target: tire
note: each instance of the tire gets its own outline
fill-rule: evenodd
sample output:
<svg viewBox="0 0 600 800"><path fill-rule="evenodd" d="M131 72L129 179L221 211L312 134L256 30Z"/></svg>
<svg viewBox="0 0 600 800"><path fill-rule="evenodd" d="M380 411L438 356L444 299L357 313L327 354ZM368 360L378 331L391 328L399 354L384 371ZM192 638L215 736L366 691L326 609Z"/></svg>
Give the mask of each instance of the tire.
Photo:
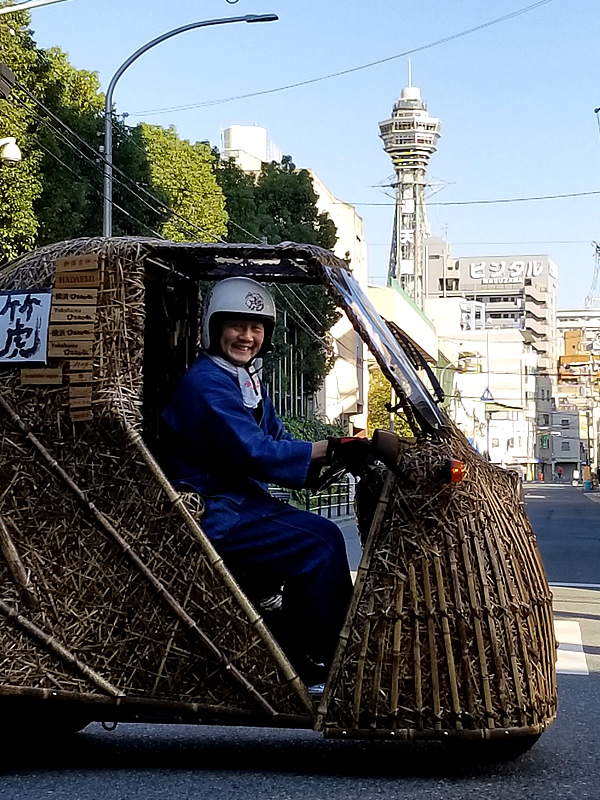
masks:
<svg viewBox="0 0 600 800"><path fill-rule="evenodd" d="M472 739L453 737L444 743L447 754L463 764L474 763L498 763L515 760L525 753L539 740L541 733L522 736L508 736L504 738Z"/></svg>
<svg viewBox="0 0 600 800"><path fill-rule="evenodd" d="M0 718L2 722L2 729L0 733L0 739L6 743L25 738L48 739L73 735L81 731L91 723L92 719L85 711L78 708L66 707L62 704L32 703L27 700L5 702L0 705Z"/></svg>

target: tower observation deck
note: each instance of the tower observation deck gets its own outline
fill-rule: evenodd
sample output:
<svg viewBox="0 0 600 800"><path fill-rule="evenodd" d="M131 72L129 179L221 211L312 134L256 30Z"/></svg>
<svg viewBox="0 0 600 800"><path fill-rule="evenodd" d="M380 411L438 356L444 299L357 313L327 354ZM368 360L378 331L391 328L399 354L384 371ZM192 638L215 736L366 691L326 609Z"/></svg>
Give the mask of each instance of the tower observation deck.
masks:
<svg viewBox="0 0 600 800"><path fill-rule="evenodd" d="M413 300L420 309L423 305L423 297L425 266L425 253L424 242L428 226L424 200L425 175L431 155L436 151L441 128L440 120L430 116L418 88L409 86L402 90L401 95L393 107L391 118L379 124L380 132L384 148L392 160L396 175L396 204L388 273L388 283L395 279Z"/></svg>

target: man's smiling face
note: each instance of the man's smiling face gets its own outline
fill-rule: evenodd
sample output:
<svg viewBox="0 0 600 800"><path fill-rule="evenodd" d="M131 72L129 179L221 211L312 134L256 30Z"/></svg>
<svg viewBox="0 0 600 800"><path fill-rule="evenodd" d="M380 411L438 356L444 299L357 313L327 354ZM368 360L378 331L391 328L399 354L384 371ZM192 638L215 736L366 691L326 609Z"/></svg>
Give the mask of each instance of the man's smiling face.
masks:
<svg viewBox="0 0 600 800"><path fill-rule="evenodd" d="M246 364L257 355L263 345L265 332L263 322L256 320L246 319L226 320L223 325L220 343L220 348L224 358L234 365L240 367Z"/></svg>

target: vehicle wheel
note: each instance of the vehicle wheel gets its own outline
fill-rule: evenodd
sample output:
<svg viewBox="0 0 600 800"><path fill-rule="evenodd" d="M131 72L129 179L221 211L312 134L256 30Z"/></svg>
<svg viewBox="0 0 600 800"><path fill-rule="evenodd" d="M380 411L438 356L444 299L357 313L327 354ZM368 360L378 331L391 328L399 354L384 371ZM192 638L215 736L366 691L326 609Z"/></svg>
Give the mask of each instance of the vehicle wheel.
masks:
<svg viewBox="0 0 600 800"><path fill-rule="evenodd" d="M53 731L60 735L70 735L75 734L85 729L92 721L88 716L80 713L64 714L51 720L44 720L44 728L50 732Z"/></svg>
<svg viewBox="0 0 600 800"><path fill-rule="evenodd" d="M508 736L504 738L478 739L471 739L455 737L450 738L444 743L447 753L454 759L460 760L462 764L473 763L496 763L514 760L529 750L540 738L541 733L524 736Z"/></svg>
<svg viewBox="0 0 600 800"><path fill-rule="evenodd" d="M5 744L17 740L22 740L26 737L38 739L42 738L61 737L73 735L81 731L91 723L92 719L87 715L78 711L64 711L57 709L48 714L45 710L41 711L36 709L28 713L11 714L3 716L3 728L0 737Z"/></svg>

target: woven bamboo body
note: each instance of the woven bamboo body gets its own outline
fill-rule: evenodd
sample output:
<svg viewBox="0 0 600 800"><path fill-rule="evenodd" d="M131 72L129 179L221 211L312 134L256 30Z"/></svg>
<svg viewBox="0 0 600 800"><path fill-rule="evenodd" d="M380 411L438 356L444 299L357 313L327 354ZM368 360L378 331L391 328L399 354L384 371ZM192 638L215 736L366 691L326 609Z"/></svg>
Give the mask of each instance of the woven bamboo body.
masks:
<svg viewBox="0 0 600 800"><path fill-rule="evenodd" d="M324 730L375 735L390 732L409 737L490 736L504 732L531 734L542 731L555 717L557 704L555 670L556 645L553 630L551 596L532 530L523 508L521 487L517 476L488 464L474 451L460 432L452 429L444 439L420 443L400 457L397 476L389 474L371 527L358 575L356 591L328 695L322 707ZM461 458L467 469L463 482L451 486L441 477L447 458Z"/></svg>
<svg viewBox="0 0 600 800"><path fill-rule="evenodd" d="M107 250L104 241L90 241L69 247L74 254L103 249L93 356L92 422L72 423L69 404L70 381L66 365L62 386L21 385L19 368L4 367L0 372L0 534L0 618L0 695L57 696L126 706L130 701L171 704L175 716L187 705L198 714L236 714L268 724L277 717L288 718L292 724L312 724L313 704L289 663L211 545L185 501L171 488L140 437L143 393L144 275L143 249L124 242ZM0 289L32 290L52 286L55 256L69 254L69 248L49 249L5 274Z"/></svg>

